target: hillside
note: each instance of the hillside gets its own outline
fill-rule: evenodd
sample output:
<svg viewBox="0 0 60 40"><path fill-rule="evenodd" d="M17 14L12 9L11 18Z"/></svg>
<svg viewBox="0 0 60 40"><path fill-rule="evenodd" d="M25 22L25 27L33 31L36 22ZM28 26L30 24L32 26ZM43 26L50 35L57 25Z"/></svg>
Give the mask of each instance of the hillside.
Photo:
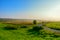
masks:
<svg viewBox="0 0 60 40"><path fill-rule="evenodd" d="M10 23L21 24L29 24L33 23L33 20L35 19L14 19L4 18L0 18L0 22L5 23ZM41 21L42 20L37 20L37 23L40 23Z"/></svg>

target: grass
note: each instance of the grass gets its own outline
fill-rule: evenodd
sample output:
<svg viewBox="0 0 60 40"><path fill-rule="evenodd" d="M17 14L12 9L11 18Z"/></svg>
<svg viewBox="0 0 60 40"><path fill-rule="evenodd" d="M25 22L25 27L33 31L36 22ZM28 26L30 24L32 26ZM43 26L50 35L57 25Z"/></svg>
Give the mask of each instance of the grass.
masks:
<svg viewBox="0 0 60 40"><path fill-rule="evenodd" d="M18 26L20 28L16 30L15 29L13 30L7 30L3 28L7 26L7 25L11 25L12 26L14 24L4 24L0 23L0 40L60 40L60 36L54 34L54 33L48 31L42 30L44 29L38 30L40 28L37 28L37 31L35 31L36 27L35 28L36 25L30 25L24 28L23 26L21 29L21 25L14 25L15 27ZM37 27L38 27L39 26L37 26ZM34 30L33 31L33 29L34 29ZM29 32L29 30L30 30L30 31ZM37 34L38 34L38 35L37 36Z"/></svg>
<svg viewBox="0 0 60 40"><path fill-rule="evenodd" d="M46 26L53 29L60 30L60 22L50 22L46 24Z"/></svg>

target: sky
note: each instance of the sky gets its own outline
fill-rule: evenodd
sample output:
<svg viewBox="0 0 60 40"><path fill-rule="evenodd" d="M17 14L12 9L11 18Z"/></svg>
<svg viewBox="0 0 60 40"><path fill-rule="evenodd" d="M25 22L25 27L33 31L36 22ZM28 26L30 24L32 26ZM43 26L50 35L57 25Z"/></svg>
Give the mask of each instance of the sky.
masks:
<svg viewBox="0 0 60 40"><path fill-rule="evenodd" d="M60 0L0 0L0 18L8 18L21 19L36 19L49 20L60 20Z"/></svg>

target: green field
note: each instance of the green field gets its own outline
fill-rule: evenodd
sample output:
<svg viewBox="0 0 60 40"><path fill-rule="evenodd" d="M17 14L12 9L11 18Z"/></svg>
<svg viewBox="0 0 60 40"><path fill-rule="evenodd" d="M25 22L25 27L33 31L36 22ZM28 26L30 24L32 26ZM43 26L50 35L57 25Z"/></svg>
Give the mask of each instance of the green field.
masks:
<svg viewBox="0 0 60 40"><path fill-rule="evenodd" d="M53 29L60 30L60 22L48 22L50 23L46 23L46 26Z"/></svg>
<svg viewBox="0 0 60 40"><path fill-rule="evenodd" d="M32 29L37 25L29 25L26 27L24 26L23 28L23 25L19 25L7 24L0 23L0 40L60 40L60 36L56 34L52 33L54 32L50 32L47 30L43 30L45 29L38 30L36 27L33 31ZM9 29L9 28L8 29L4 27L9 27L10 26L13 26L11 27L15 28L15 27L19 29L15 29L13 30L14 29ZM58 22L58 24L59 24L59 23ZM47 23L47 25L48 25L48 24ZM49 24L49 26L50 26L50 25ZM57 28L58 28L58 27L57 26ZM35 31L35 29L36 29L36 30Z"/></svg>

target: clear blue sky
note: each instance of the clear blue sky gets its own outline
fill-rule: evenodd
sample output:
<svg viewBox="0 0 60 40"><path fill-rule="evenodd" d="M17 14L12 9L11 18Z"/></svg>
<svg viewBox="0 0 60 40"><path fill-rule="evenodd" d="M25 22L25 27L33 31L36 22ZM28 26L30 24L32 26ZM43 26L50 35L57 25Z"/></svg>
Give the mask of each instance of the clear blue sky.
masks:
<svg viewBox="0 0 60 40"><path fill-rule="evenodd" d="M0 18L13 18L26 19L53 19L54 17L54 19L58 18L59 20L60 16L58 16L60 13L60 1L58 0L0 0ZM58 11L57 12L57 10L58 10Z"/></svg>

